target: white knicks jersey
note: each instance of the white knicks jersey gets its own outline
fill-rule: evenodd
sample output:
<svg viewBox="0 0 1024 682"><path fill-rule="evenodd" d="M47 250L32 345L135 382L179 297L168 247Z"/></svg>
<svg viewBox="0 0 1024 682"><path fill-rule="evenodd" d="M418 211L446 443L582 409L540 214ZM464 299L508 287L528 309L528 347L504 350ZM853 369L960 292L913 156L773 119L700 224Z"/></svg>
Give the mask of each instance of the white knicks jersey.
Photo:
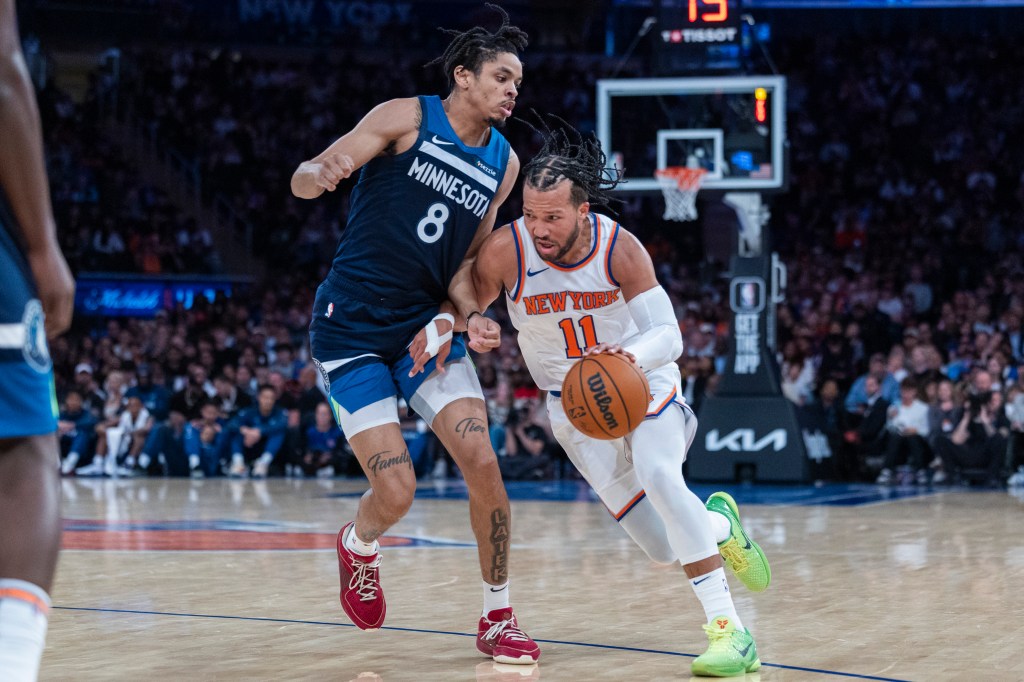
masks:
<svg viewBox="0 0 1024 682"><path fill-rule="evenodd" d="M518 266L517 282L513 290L506 293L511 320L519 333L518 340L525 362L537 386L542 390L559 391L564 377L568 370L582 355L584 349L599 343L626 344L639 334L611 268L611 256L620 232L619 226L613 219L591 212L592 246L590 253L573 265L559 265L543 260L538 254L522 218L512 223Z"/></svg>

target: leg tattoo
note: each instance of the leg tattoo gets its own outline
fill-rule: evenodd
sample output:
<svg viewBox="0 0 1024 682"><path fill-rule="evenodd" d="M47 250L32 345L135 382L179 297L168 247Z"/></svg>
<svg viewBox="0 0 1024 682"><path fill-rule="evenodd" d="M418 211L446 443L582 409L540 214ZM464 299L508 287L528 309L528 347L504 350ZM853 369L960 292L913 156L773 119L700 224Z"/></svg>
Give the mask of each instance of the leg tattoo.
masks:
<svg viewBox="0 0 1024 682"><path fill-rule="evenodd" d="M495 509L491 515L491 525L490 540L493 554L490 576L491 581L495 584L502 584L508 580L508 554L510 538L510 521L507 513L501 509Z"/></svg>
<svg viewBox="0 0 1024 682"><path fill-rule="evenodd" d="M382 471L392 467L404 464L412 468L412 462L408 450L406 449L399 455L390 457L391 451L382 451L373 455L368 459L367 464L371 474L376 475Z"/></svg>

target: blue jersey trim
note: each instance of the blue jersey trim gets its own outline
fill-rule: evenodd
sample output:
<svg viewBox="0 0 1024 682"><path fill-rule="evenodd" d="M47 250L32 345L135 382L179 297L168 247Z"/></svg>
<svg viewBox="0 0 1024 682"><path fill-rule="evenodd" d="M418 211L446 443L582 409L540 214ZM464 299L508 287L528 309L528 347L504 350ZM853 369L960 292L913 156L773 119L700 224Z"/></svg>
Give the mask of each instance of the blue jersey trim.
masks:
<svg viewBox="0 0 1024 682"><path fill-rule="evenodd" d="M606 260L605 264L607 277L612 284L617 287L621 286L612 273L612 255L620 229L620 225L616 222L615 227L606 255Z"/></svg>
<svg viewBox="0 0 1024 682"><path fill-rule="evenodd" d="M513 291L510 296L514 302L518 302L519 296L523 286L523 281L522 272L524 259L520 242L520 237L513 221L509 226L512 231L516 255L517 266L516 270L517 274L516 284Z"/></svg>

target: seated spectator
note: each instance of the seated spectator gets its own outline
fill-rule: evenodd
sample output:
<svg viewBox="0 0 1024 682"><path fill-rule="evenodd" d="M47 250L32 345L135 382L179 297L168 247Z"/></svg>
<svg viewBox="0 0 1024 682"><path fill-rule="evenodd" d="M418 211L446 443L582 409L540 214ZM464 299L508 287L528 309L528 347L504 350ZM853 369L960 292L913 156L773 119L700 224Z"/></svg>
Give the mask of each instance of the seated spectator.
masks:
<svg viewBox="0 0 1024 682"><path fill-rule="evenodd" d="M144 405L157 423L162 423L169 417L171 393L165 387L154 383L150 366L144 363L138 365L136 369L137 382L135 388Z"/></svg>
<svg viewBox="0 0 1024 682"><path fill-rule="evenodd" d="M75 366L74 377L75 386L82 399L83 407L97 419L101 417L103 411L105 396L95 379L92 365L88 363L80 363Z"/></svg>
<svg viewBox="0 0 1024 682"><path fill-rule="evenodd" d="M920 485L928 484L928 473L924 466L931 460L927 439L929 435L928 407L918 396L918 386L915 379L907 377L900 383L900 403L889 407L886 426L887 434L886 457L876 483L884 485L894 482L894 470L901 461L906 461L915 474L916 482Z"/></svg>
<svg viewBox="0 0 1024 682"><path fill-rule="evenodd" d="M784 361L782 368L782 394L797 406L807 406L814 398L813 394L815 386L815 368L810 358L805 358L798 354Z"/></svg>
<svg viewBox="0 0 1024 682"><path fill-rule="evenodd" d="M95 438L95 417L84 407L81 392L73 387L67 393L58 420L58 437L62 459L61 472L66 475L73 472L80 461L87 460L92 456Z"/></svg>
<svg viewBox="0 0 1024 682"><path fill-rule="evenodd" d="M931 468L935 470L932 481L936 484L944 483L947 479L941 460L938 456L939 450L938 440L948 440L959 422L963 414L962 402L956 399L953 382L948 379L943 379L938 383L936 399L929 407L928 419L929 423L929 430L928 443L935 458L931 464Z"/></svg>
<svg viewBox="0 0 1024 682"><path fill-rule="evenodd" d="M216 389L208 382L206 369L198 363L190 363L187 369L188 378L183 387L171 396L170 410L181 414L186 422L201 418L200 409L207 399L216 396Z"/></svg>
<svg viewBox="0 0 1024 682"><path fill-rule="evenodd" d="M851 445L850 455L854 461L843 464L846 471L857 471L862 476L869 470L878 466L869 464L868 459L882 447L890 402L883 397L880 383L876 377L868 374L863 385L863 402L858 403L853 410L846 412L847 429L844 433L844 440ZM849 395L845 405L850 405Z"/></svg>
<svg viewBox="0 0 1024 682"><path fill-rule="evenodd" d="M329 478L335 475L337 460L342 450L344 440L341 430L336 424L327 403L320 401L315 410L315 422L305 430L303 450L299 465L305 475Z"/></svg>
<svg viewBox="0 0 1024 682"><path fill-rule="evenodd" d="M232 441L232 453L229 474L234 477L244 477L251 470L251 475L255 478L265 478L268 474L270 466L283 447L288 426L288 417L284 410L277 405L277 393L273 386L265 384L260 387L257 397L257 406L244 409L236 419L237 431Z"/></svg>
<svg viewBox="0 0 1024 682"><path fill-rule="evenodd" d="M870 394L864 387L868 377L874 377L881 390L881 395L890 405L898 402L900 398L899 384L893 376L886 370L886 357L881 354L873 354L869 360L869 368L867 373L855 380L848 393L845 402L846 411L851 414L863 414L868 403L868 398Z"/></svg>
<svg viewBox="0 0 1024 682"><path fill-rule="evenodd" d="M227 419L233 419L241 410L252 406L254 401L250 395L233 384L225 374L218 374L214 379L215 395L213 399L222 415Z"/></svg>
<svg viewBox="0 0 1024 682"><path fill-rule="evenodd" d="M90 475L123 476L134 475L137 454L142 451L145 441L153 426L153 419L144 406L140 397L133 388L125 393L126 406L114 425L108 425L98 430L97 446L93 464L95 471L90 470ZM84 475L80 470L79 475Z"/></svg>
<svg viewBox="0 0 1024 682"><path fill-rule="evenodd" d="M1005 460L1009 424L1003 411L995 407L1002 405L1001 394L969 395L965 412L948 441L944 439L938 442L943 469L947 476L957 476L967 469L983 470L988 486L996 487L1000 485L999 475Z"/></svg>
<svg viewBox="0 0 1024 682"><path fill-rule="evenodd" d="M186 425L184 432L184 453L187 458L187 471L194 478L217 475L221 471L222 463L226 456L227 433L227 419L214 398L203 404L200 410L201 418Z"/></svg>

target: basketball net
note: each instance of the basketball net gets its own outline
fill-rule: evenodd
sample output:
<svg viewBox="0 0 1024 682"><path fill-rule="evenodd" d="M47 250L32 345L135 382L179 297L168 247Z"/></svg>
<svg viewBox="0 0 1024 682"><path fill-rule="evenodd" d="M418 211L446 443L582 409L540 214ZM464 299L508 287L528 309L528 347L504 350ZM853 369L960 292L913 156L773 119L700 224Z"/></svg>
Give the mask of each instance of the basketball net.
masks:
<svg viewBox="0 0 1024 682"><path fill-rule="evenodd" d="M707 171L701 168L693 168L676 166L656 170L655 175L663 194L665 202L665 210L663 216L664 220L683 221L691 221L697 218L696 198Z"/></svg>

